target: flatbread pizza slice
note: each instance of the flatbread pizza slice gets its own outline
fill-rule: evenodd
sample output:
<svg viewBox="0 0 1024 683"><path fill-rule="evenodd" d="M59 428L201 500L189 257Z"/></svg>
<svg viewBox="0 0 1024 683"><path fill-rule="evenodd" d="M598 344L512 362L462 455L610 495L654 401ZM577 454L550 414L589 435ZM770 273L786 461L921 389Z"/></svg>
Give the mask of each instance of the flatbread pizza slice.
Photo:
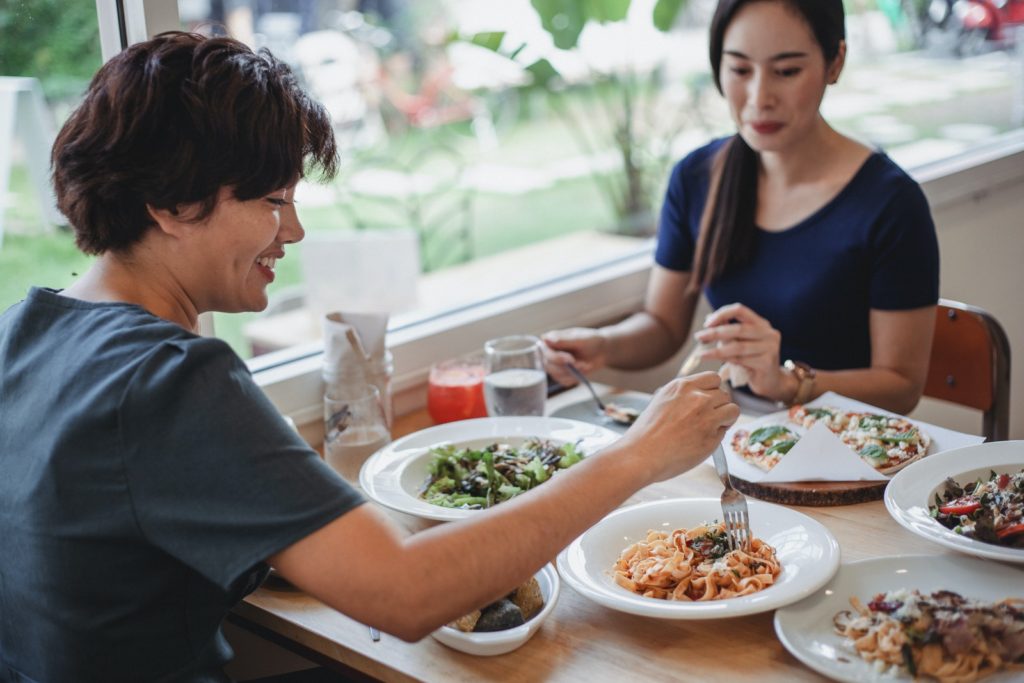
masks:
<svg viewBox="0 0 1024 683"><path fill-rule="evenodd" d="M869 413L850 413L850 419L846 429L839 436L841 440L882 474L892 474L924 456L930 446L930 437L912 422L904 417L891 416Z"/></svg>
<svg viewBox="0 0 1024 683"><path fill-rule="evenodd" d="M788 413L790 421L806 429L810 429L816 422L822 422L832 432L838 434L846 429L852 413L835 407L811 407L798 404L791 407Z"/></svg>
<svg viewBox="0 0 1024 683"><path fill-rule="evenodd" d="M764 426L752 431L738 430L734 432L731 445L734 451L747 462L765 471L771 470L785 454L789 452L799 439L798 435L783 425L774 424Z"/></svg>

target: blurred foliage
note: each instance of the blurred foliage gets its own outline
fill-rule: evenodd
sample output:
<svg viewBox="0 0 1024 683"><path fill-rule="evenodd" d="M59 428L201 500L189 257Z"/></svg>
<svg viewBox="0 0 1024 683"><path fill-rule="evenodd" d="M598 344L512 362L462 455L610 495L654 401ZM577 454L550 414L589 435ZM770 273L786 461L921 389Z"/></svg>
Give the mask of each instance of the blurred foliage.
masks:
<svg viewBox="0 0 1024 683"><path fill-rule="evenodd" d="M653 231L657 189L662 183L671 152L671 143L686 122L684 117L664 114L664 92L661 69L639 74L628 68L605 73L592 73L588 84L581 88L590 99L585 108L575 111L565 97L572 89L564 87L562 76L548 59L542 58L523 66L532 76L532 87L549 95L552 111L563 118L571 135L586 154L593 156L611 147L617 151L622 171L616 174L594 173L594 178L619 220L619 231L629 234L645 234ZM632 0L531 0L531 5L557 49L568 51L578 49L581 34L589 23L609 24L627 21ZM689 0L657 0L650 15L653 26L664 33L672 30ZM478 34L468 39L515 60L525 46L502 46L503 34Z"/></svg>
<svg viewBox="0 0 1024 683"><path fill-rule="evenodd" d="M0 76L28 76L40 79L47 97L52 100L79 96L102 62L95 0L0 0Z"/></svg>

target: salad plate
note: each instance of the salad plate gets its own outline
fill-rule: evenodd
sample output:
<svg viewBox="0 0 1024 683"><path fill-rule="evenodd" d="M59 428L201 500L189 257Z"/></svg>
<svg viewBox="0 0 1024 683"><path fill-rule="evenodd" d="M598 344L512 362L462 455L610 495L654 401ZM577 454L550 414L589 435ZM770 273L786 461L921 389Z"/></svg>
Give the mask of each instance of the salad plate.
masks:
<svg viewBox="0 0 1024 683"><path fill-rule="evenodd" d="M636 594L616 583L612 569L624 549L646 538L649 530L669 532L681 528L690 529L722 517L722 510L719 498L701 499L666 499L622 508L612 513L571 543L557 558L557 567L565 583L584 596L601 605L627 613L654 618L686 620L726 618L769 611L802 599L814 593L831 578L838 568L840 560L839 544L829 530L811 517L792 509L755 500L748 501L752 534L774 548L782 570L774 584L752 594L727 599L691 602L658 599Z"/></svg>
<svg viewBox="0 0 1024 683"><path fill-rule="evenodd" d="M397 440L374 453L361 468L359 479L360 486L369 498L389 508L425 519L451 521L468 518L483 511L476 509L443 507L429 503L420 496L429 477L429 466L432 459L431 449L448 445L460 448L483 448L495 443L502 443L517 447L532 439L546 440L558 445L570 444L585 457L620 439L620 434L604 427L563 418L532 416L516 417L490 417L446 423L415 432Z"/></svg>
<svg viewBox="0 0 1024 683"><path fill-rule="evenodd" d="M789 652L808 667L835 680L856 683L867 681L891 682L914 680L907 671L878 668L860 657L846 638L834 631L833 619L838 612L851 609L849 598L854 595L866 605L876 594L903 589L917 590L924 594L947 589L976 600L995 601L1023 595L1024 574L1017 568L954 555L910 555L869 559L842 565L834 578L806 599L776 611L773 621L776 635ZM986 682L998 683L1020 680L1018 672L1003 670L985 678Z"/></svg>
<svg viewBox="0 0 1024 683"><path fill-rule="evenodd" d="M945 480L950 477L960 485L980 479L988 481L992 472L1011 475L1024 469L1024 441L1004 441L975 445L936 454L915 463L896 474L886 487L884 498L886 507L896 522L916 535L957 551L984 558L1024 564L1024 548L1014 548L983 541L963 535L945 527L933 518L930 507L935 505L937 496L943 493Z"/></svg>

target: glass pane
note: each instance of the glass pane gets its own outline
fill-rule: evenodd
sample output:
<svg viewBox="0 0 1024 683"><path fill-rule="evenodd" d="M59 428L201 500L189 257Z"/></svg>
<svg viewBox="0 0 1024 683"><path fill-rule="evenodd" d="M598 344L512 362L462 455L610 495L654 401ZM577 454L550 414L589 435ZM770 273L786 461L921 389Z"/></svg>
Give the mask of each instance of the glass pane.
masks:
<svg viewBox="0 0 1024 683"><path fill-rule="evenodd" d="M88 266L90 259L76 249L71 232L53 206L49 181L49 154L56 131L80 100L91 77L102 63L95 0L9 0L0 5L0 125L0 301L0 311L25 297L28 286L65 287Z"/></svg>
<svg viewBox="0 0 1024 683"><path fill-rule="evenodd" d="M706 33L715 0L689 0L666 32L654 27L655 0L580 4L582 16L544 15L528 0L495 3L472 0L321 0L178 0L182 27L212 33L227 33L256 47L266 47L292 65L307 88L329 108L344 152L344 172L330 187L300 187L300 214L310 238L281 263L269 311L258 315L217 317L218 331L244 356L316 339L319 324L304 311L316 310L302 290L302 253L317 236L390 227L413 228L420 237L423 286L434 286L425 315L565 273L574 268L649 246L669 168L687 151L735 128L709 74ZM1024 97L1024 51L1015 41L1015 19L1007 15L1000 31L966 33L944 0L865 0L847 3L848 59L840 84L827 93L823 112L836 128L883 148L906 169L949 157L1021 125ZM619 7L629 12L608 22L584 21L586 12Z"/></svg>

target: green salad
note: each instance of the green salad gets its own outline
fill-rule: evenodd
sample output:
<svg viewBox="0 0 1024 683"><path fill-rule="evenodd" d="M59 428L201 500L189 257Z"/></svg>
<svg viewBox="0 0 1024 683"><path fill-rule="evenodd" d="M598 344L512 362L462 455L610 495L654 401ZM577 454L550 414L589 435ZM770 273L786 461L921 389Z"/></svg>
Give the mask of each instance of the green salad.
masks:
<svg viewBox="0 0 1024 683"><path fill-rule="evenodd" d="M482 509L501 503L543 483L560 470L567 469L584 458L572 442L558 445L546 440L531 439L518 446L502 443L495 443L479 449L448 445L436 447L430 450L432 457L428 467L429 474L420 491L420 497L431 504L449 508Z"/></svg>

